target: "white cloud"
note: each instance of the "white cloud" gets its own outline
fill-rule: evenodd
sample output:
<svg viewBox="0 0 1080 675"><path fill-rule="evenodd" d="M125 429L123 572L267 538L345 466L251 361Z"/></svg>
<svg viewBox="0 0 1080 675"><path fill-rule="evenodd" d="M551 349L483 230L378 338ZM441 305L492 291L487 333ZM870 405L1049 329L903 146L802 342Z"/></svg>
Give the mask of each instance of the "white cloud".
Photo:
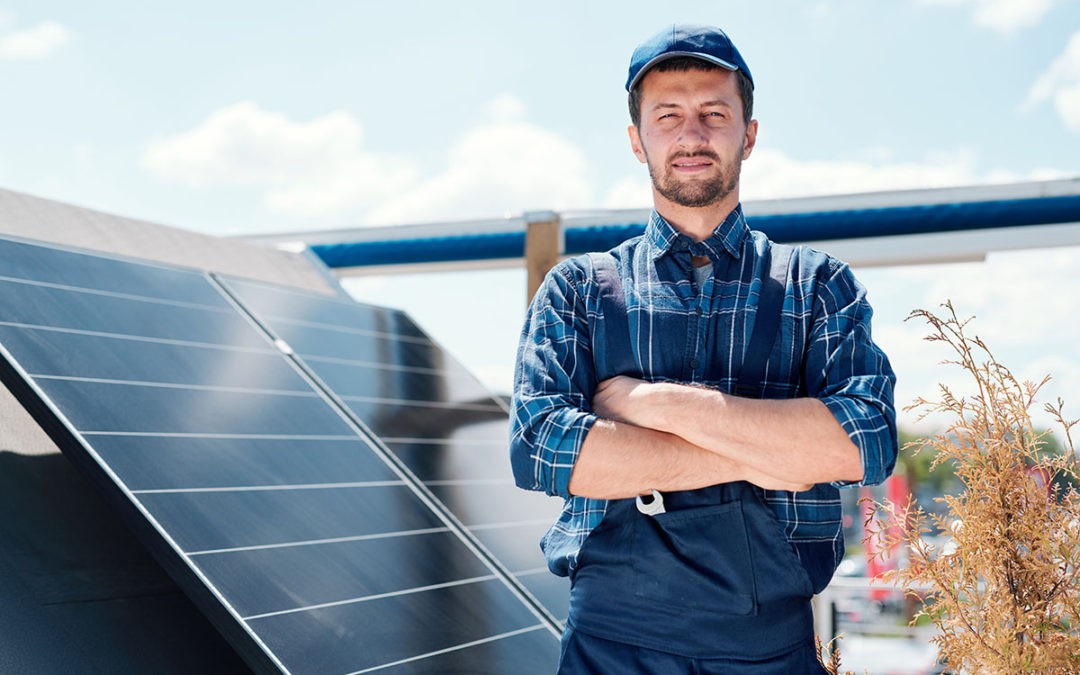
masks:
<svg viewBox="0 0 1080 675"><path fill-rule="evenodd" d="M941 430L950 423L949 415L932 411L927 406L911 407L919 399L937 403L941 397L941 384L947 387L956 396L968 396L974 391L968 375L955 366L942 363L952 355L941 343L929 343L924 340L926 332L924 325L896 324L882 328L875 326L874 335L875 342L887 355L897 378L894 391L894 403L899 426L906 431L925 433Z"/></svg>
<svg viewBox="0 0 1080 675"><path fill-rule="evenodd" d="M518 121L524 117L525 111L524 103L509 93L504 93L499 95L485 106L485 112L487 116L492 122L503 123L508 123Z"/></svg>
<svg viewBox="0 0 1080 675"><path fill-rule="evenodd" d="M343 111L332 112L307 122L294 122L281 113L264 110L250 102L241 102L213 112L192 131L152 141L143 153L142 165L162 177L194 186L217 184L265 187L265 203L274 210L297 216L316 216L369 206L386 192L399 189L413 179L414 172L409 163L401 159L372 153L363 149L363 126L350 114Z"/></svg>
<svg viewBox="0 0 1080 675"><path fill-rule="evenodd" d="M505 93L486 104L484 121L450 147L443 171L422 178L407 158L370 152L364 148L361 122L345 111L332 112L307 122L295 122L282 113L264 110L252 102L238 103L213 112L193 130L149 143L142 157L142 165L163 178L194 186L226 185L264 187L264 204L273 211L304 218L355 214L354 222L382 223L484 217L533 209L566 209L592 206L593 191L584 154L564 137L522 120L525 110L522 101Z"/></svg>
<svg viewBox="0 0 1080 675"><path fill-rule="evenodd" d="M1005 33L1012 33L1022 28L1033 26L1038 24L1046 13L1056 4L1057 0L982 0L977 3L974 15L974 19L977 24Z"/></svg>
<svg viewBox="0 0 1080 675"><path fill-rule="evenodd" d="M63 25L54 21L45 21L32 28L20 30L8 33L0 37L0 59L17 60L25 60L45 58L69 42L70 38L70 31Z"/></svg>
<svg viewBox="0 0 1080 675"><path fill-rule="evenodd" d="M897 403L906 405L917 396L936 397L936 382L945 382L957 393L971 393L970 377L955 367L938 365L941 360L953 356L943 344L922 341L928 329L922 321L899 322L912 309L919 306L941 314L940 304L950 299L962 319L975 316L967 331L983 339L1000 362L1011 368L1019 379L1041 380L1046 373L1054 376L1040 400L1049 402L1059 395L1065 398L1073 417L1078 416L1080 399L1075 395L1080 366L1080 317L1075 316L1075 298L1080 297L1080 279L1074 273L1080 263L1080 246L1051 249L992 253L985 262L914 266L857 270L858 277L866 284L875 310L874 337L890 356L898 376ZM1048 424L1040 404L1031 410L1042 426ZM904 425L912 424L912 415L904 414ZM942 425L938 417L929 426Z"/></svg>
<svg viewBox="0 0 1080 675"><path fill-rule="evenodd" d="M1059 0L916 0L922 4L933 5L951 5L969 8L972 13L974 24L1006 34L1013 34L1021 29L1037 25L1047 13Z"/></svg>
<svg viewBox="0 0 1080 675"><path fill-rule="evenodd" d="M605 198L602 202L603 208L615 209L620 208L649 208L652 204L651 182L644 166L639 175L634 177L625 177L619 180L610 187Z"/></svg>
<svg viewBox="0 0 1080 675"><path fill-rule="evenodd" d="M1036 80L1031 87L1024 107L1028 110L1045 101L1051 100L1059 116L1067 128L1080 133L1080 31L1076 31L1070 38L1064 51L1054 61Z"/></svg>
<svg viewBox="0 0 1080 675"><path fill-rule="evenodd" d="M1059 115L1069 129L1076 132L1080 132L1080 84L1076 84L1068 88L1064 88L1055 95L1055 106Z"/></svg>
<svg viewBox="0 0 1080 675"><path fill-rule="evenodd" d="M1053 418L1043 410L1043 403L1055 404L1058 397L1062 398L1065 404L1063 411L1066 420L1080 418L1080 402L1075 384L1080 378L1080 348L1074 348L1071 352L1067 351L1041 356L1024 366L1015 374L1020 381L1027 380L1038 383L1045 375L1050 375L1051 379L1040 392L1038 404L1032 408L1033 417L1037 420L1035 425L1054 429L1055 435L1061 433L1060 428L1055 428ZM1073 429L1074 441L1080 441ZM1063 435L1058 439L1064 441Z"/></svg>
<svg viewBox="0 0 1080 675"><path fill-rule="evenodd" d="M1031 344L1037 339L1044 344L1056 335L1080 336L1080 319L1075 316L1076 298L1080 297L1080 280L1075 273L1080 251L1074 247L1049 250L1034 250L992 254L976 269L966 265L954 265L942 270L926 271L934 281L928 286L927 299L951 298L956 306L967 314L977 314L980 334L999 344L1022 346Z"/></svg>
<svg viewBox="0 0 1080 675"><path fill-rule="evenodd" d="M901 299L912 306L903 308L905 312L916 306L936 310L940 304L950 299L962 317L975 315L978 334L997 345L1012 348L1032 344L1035 339L1044 345L1060 337L1065 344L1073 344L1074 338L1080 338L1080 318L1074 312L1075 299L1080 296L1080 278L1074 273L1080 261L1080 247L993 252L982 262L916 265L874 270L860 270L859 276L875 279L871 301L883 298L892 303Z"/></svg>
<svg viewBox="0 0 1080 675"><path fill-rule="evenodd" d="M920 338L920 345L934 345L934 350L915 348L915 337L909 335L906 342L877 341L889 356L898 376L895 398L900 424L903 428L916 431L940 430L955 420L946 414L935 413L920 421L916 421L925 410L900 411L919 397L932 401L940 400L940 384L946 385L955 396L973 397L978 393L973 377L957 365L940 363L940 359L955 358L955 354L940 343L927 343ZM1065 401L1064 413L1067 419L1080 416L1080 399L1076 395L1075 383L1080 374L1080 351L1063 349L1057 353L1044 355L1042 350L1037 353L1028 352L1020 355L1001 348L1001 344L988 334L979 315L969 326L971 332L985 339L998 361L1010 369L1019 382L1039 383L1049 374L1050 379L1039 392L1029 412L1037 428L1053 428L1055 433L1059 433L1052 418L1044 410L1044 403L1054 403L1059 396ZM921 360L912 360L912 356L920 351L926 351ZM984 360L985 355L978 355L979 360Z"/></svg>
<svg viewBox="0 0 1080 675"><path fill-rule="evenodd" d="M822 160L797 160L776 149L758 149L743 165L741 182L743 199L761 199L830 194L839 194L883 190L893 190L1004 182L1035 178L1048 178L1058 173L1051 170L1041 170L1027 176L1004 170L980 172L974 155L969 152L955 151L928 158L924 161Z"/></svg>
<svg viewBox="0 0 1080 675"><path fill-rule="evenodd" d="M391 198L370 213L368 221L374 223L408 222L494 216L505 212L517 213L533 209L557 209L594 207L594 192L585 155L573 143L555 133L520 119L525 107L515 98L503 95L487 106L489 121L469 131L450 148L443 172L421 181Z"/></svg>

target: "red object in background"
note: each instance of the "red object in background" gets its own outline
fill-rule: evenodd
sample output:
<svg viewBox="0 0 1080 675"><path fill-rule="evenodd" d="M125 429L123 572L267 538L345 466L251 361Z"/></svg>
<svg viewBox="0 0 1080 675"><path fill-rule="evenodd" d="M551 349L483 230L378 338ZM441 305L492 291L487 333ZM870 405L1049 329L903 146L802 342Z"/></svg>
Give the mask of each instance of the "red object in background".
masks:
<svg viewBox="0 0 1080 675"><path fill-rule="evenodd" d="M1035 480L1038 485L1046 490L1048 494L1051 492L1051 475L1049 471L1043 468L1032 466L1028 466L1026 469L1027 474Z"/></svg>
<svg viewBox="0 0 1080 675"><path fill-rule="evenodd" d="M884 571L898 569L901 551L898 546L885 556L876 555L880 549L871 541L867 541L865 547L865 553L867 557L867 577L872 579L880 577ZM904 476L898 473L892 475L885 482L886 498L897 510L907 506L910 493L908 482ZM860 492L860 500L864 522L869 514L870 506L869 501L861 501L872 498L872 493L868 487L861 487ZM877 588L870 591L871 598L878 601L885 601L890 591L881 588ZM898 524L888 527L884 534L888 539L898 538L902 533Z"/></svg>

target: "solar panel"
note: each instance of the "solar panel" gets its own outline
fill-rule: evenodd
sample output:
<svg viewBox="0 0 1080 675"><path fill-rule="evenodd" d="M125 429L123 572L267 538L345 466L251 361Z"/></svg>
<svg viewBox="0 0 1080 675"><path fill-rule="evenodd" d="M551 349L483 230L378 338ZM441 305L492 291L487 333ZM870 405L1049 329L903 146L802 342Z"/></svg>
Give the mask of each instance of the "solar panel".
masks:
<svg viewBox="0 0 1080 675"><path fill-rule="evenodd" d="M263 332L215 280L199 272L0 237L0 377L71 460L93 482L178 583L253 668L265 672L320 673L404 672L549 673L558 657L557 626L496 559L433 496L351 417L359 410L375 433L447 440L456 426L485 427L506 414L470 380L430 377L447 358L399 313L358 309L402 326L362 343L369 369L347 370L333 384L347 389L347 410ZM356 365L332 361L340 344L326 350L323 373ZM427 391L431 386L453 394L436 407ZM293 295L296 306L323 305L314 295ZM434 465L469 460L451 450ZM330 301L339 311L351 303Z"/></svg>
<svg viewBox="0 0 1080 675"><path fill-rule="evenodd" d="M508 460L508 412L506 406L401 311L356 303L251 281L224 278L223 283L271 334L290 346L303 366L349 409L359 424L413 475L486 552L541 603L560 625L568 613L569 582L550 573L537 544L562 505L542 494L522 491L513 484Z"/></svg>

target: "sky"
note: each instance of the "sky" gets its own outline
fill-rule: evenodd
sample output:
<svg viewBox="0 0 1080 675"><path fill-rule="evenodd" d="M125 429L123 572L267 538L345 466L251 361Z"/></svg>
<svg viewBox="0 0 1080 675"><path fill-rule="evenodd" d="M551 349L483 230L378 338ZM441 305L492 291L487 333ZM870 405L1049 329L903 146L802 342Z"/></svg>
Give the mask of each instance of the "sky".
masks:
<svg viewBox="0 0 1080 675"><path fill-rule="evenodd" d="M1072 0L787 0L748 2L434 2L83 2L0 2L0 187L220 236L494 217L534 210L642 207L651 203L647 174L629 151L624 84L630 54L637 44L671 22L713 23L724 28L737 44L754 75L758 144L742 173L742 197L748 199L1050 179L1080 176L1080 4ZM1065 409L1079 417L1080 331L1076 312L1080 291L1080 248L995 253L982 263L855 270L875 308L874 335L894 360L900 405L957 376L937 363L948 355L921 340L925 327L902 319L915 307L933 309L948 298L1020 377L1054 376L1047 394L1073 400ZM507 392L524 308L524 274L519 270L353 279L344 283L357 298L405 309L495 391Z"/></svg>

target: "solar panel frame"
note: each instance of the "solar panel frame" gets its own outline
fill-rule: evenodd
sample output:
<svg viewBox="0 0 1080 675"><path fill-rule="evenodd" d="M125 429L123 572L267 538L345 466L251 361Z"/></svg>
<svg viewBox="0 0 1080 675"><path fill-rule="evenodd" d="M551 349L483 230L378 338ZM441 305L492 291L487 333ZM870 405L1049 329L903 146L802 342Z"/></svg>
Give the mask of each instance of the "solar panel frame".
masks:
<svg viewBox="0 0 1080 675"><path fill-rule="evenodd" d="M47 376L34 377L5 346L0 342L0 378L39 424L135 533L165 569L252 667L263 672L285 672L287 668L240 613L191 559L192 554L178 543L138 495L156 490L132 490L86 438L94 435L79 429L38 380L49 381ZM491 578L510 591L537 620L537 625L511 631L515 635L545 628L557 636L558 624L512 581L510 576L473 541L418 482L401 472L395 458L373 441L340 400L334 400L292 355L284 354L282 358L330 408L364 445L386 463L387 467L401 478L400 483L425 505L433 516L445 523L445 531L452 534L484 564L492 570ZM0 249L5 241L97 258L190 274L199 272L151 262L8 237L0 237ZM223 287L215 276L203 273L202 277L266 341L272 344L273 339ZM472 649L486 640L439 650L436 654L445 654L460 649ZM93 331L71 329L70 333L93 335ZM16 323L0 322L5 325L27 328Z"/></svg>

